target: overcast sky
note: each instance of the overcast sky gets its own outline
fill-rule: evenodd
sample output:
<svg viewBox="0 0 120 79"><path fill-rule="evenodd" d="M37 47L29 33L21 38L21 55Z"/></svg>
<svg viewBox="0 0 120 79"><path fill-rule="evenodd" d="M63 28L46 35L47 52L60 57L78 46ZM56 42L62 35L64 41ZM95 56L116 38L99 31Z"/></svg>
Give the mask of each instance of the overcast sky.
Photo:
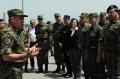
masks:
<svg viewBox="0 0 120 79"><path fill-rule="evenodd" d="M54 13L58 12L59 13L60 13L62 17L66 14L71 15L69 16L74 17L78 19L79 19L78 15L79 16L81 12L89 12L87 13L93 12L97 12L97 13L106 11L107 7L110 5L118 5L116 6L120 7L120 0L23 0L24 2L24 9L25 15L26 13L29 17L25 19L25 23L29 23L29 20L32 18L36 19L39 14L43 14L45 19L45 21L51 20L50 21L54 22ZM1 1L0 4L0 18L3 18L3 13L5 13L6 17L6 21L7 19L7 10L15 8L17 8L21 9L22 7L22 0L0 0Z"/></svg>

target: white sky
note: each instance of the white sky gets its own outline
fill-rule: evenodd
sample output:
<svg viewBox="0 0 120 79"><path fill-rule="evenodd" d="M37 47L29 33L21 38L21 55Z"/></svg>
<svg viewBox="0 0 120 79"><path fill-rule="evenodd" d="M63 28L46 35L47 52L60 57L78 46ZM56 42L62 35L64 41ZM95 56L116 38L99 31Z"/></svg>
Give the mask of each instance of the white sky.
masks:
<svg viewBox="0 0 120 79"><path fill-rule="evenodd" d="M78 15L79 16L81 12L88 12L88 13L92 12L96 12L98 13L102 11L102 12L106 11L107 7L110 5L118 5L116 6L120 7L120 0L23 0L24 2L24 9L25 15L26 13L29 17L25 19L25 23L29 23L29 20L32 18L36 19L39 14L43 14L45 19L45 21L51 20L50 21L54 22L54 13L58 12L59 14L60 12L61 16L64 16L66 14L71 15L69 16L74 17L78 19L79 19ZM0 3L0 18L3 18L3 13L5 13L6 17L6 22L7 20L7 10L15 8L20 8L21 10L22 6L22 0L1 0Z"/></svg>

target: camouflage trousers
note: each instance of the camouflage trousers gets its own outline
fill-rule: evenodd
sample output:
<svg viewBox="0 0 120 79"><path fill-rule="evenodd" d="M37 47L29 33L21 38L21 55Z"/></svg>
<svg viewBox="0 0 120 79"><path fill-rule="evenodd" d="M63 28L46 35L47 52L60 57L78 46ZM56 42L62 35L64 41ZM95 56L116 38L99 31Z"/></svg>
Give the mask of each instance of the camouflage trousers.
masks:
<svg viewBox="0 0 120 79"><path fill-rule="evenodd" d="M14 68L3 69L5 68L0 68L0 79L22 79L22 69L17 68L13 67Z"/></svg>
<svg viewBox="0 0 120 79"><path fill-rule="evenodd" d="M107 77L110 79L120 79L120 54L119 56L117 51L107 50L105 52L105 61L106 59L105 63L107 71Z"/></svg>

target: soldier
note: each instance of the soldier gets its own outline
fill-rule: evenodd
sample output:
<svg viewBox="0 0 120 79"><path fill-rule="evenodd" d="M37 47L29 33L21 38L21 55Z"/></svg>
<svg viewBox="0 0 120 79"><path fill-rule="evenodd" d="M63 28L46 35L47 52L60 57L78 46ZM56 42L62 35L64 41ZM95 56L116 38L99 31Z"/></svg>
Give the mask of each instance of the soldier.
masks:
<svg viewBox="0 0 120 79"><path fill-rule="evenodd" d="M88 31L87 33L87 37L86 50L85 55L86 55L85 59L87 63L87 79L105 79L105 67L103 62L102 61L102 57L101 59L102 53L101 49L102 47L102 42L103 36L102 38L103 34L102 31L103 31L102 27L98 25L98 17L97 13L90 13L89 16L89 21L91 25L91 26Z"/></svg>
<svg viewBox="0 0 120 79"><path fill-rule="evenodd" d="M66 78L68 78L72 77L72 72L71 65L70 61L71 63L70 58L68 54L68 41L67 32L70 27L70 16L68 15L64 15L63 21L64 19L64 25L60 30L60 35L59 44L62 49L63 55L63 63L65 63L67 71L65 74L62 75Z"/></svg>
<svg viewBox="0 0 120 79"><path fill-rule="evenodd" d="M48 25L49 24L44 23L43 20L44 20L43 15L39 15L38 18L37 17L39 23L37 24L35 28L35 32L37 40L38 43L40 47L42 47L41 53L37 55L38 69L39 67L38 73L44 72L43 71L43 64L45 64L45 72L48 72L48 54L50 42L49 43L50 33L50 29Z"/></svg>
<svg viewBox="0 0 120 79"><path fill-rule="evenodd" d="M104 28L105 28L106 25L108 25L107 15L106 12L101 12L100 14L100 18L99 25Z"/></svg>
<svg viewBox="0 0 120 79"><path fill-rule="evenodd" d="M107 73L108 76L106 76L110 79L120 79L120 65L119 67L120 61L120 24L118 12L118 7L116 5L112 5L107 8L107 12L109 17L109 21L110 21L106 28L104 30L104 49L105 57L104 57L106 61L106 65Z"/></svg>
<svg viewBox="0 0 120 79"><path fill-rule="evenodd" d="M81 13L80 20L80 27L79 25L80 33L80 43L81 47L82 59L82 66L84 73L85 79L89 79L88 76L87 70L88 71L87 67L87 63L85 59L86 43L87 43L87 32L89 29L91 25L90 26L89 19L89 14L87 13Z"/></svg>
<svg viewBox="0 0 120 79"><path fill-rule="evenodd" d="M60 29L63 27L63 24L61 20L61 17L59 13L55 13L54 16L56 21L53 25L53 30L52 31L54 43L54 56L55 62L57 65L57 67L55 71L52 72L54 73L59 73L61 71L62 57L62 51L59 45Z"/></svg>
<svg viewBox="0 0 120 79"><path fill-rule="evenodd" d="M23 37L26 35L23 30L23 26L22 25L24 18L25 17L27 17L27 15L24 15L22 10L18 9L12 9L8 11L9 20L10 24L9 22L9 27L5 27L1 29L0 33L2 34L1 38L0 53L0 75L1 79L22 79L22 68L24 64L25 58L29 57L33 57L37 55L39 50L41 49L36 48L36 45L28 49L27 47L26 49L25 42L27 40L23 40L27 38Z"/></svg>

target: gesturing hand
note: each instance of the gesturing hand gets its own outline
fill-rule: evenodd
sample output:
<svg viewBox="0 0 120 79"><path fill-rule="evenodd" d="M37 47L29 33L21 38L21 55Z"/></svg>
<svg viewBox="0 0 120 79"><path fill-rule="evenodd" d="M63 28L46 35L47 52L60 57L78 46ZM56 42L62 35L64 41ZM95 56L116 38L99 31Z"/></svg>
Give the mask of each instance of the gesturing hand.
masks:
<svg viewBox="0 0 120 79"><path fill-rule="evenodd" d="M40 52L41 48L35 47L38 45L36 45L32 46L30 49L29 47L29 51L27 52L29 52L29 56L32 57L36 56L39 52Z"/></svg>

